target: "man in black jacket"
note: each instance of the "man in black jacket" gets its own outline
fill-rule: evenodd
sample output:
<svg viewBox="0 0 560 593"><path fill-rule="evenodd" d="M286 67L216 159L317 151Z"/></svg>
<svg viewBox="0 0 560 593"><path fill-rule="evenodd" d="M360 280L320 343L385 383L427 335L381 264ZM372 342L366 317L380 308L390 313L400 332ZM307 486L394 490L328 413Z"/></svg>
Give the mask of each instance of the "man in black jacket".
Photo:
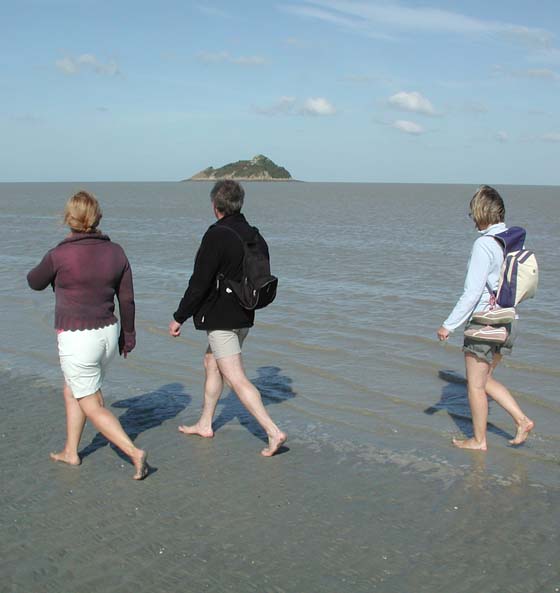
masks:
<svg viewBox="0 0 560 593"><path fill-rule="evenodd" d="M237 235L248 238L253 232L241 211L244 198L244 191L240 184L232 180L224 180L216 183L211 192L211 201L217 221L206 232L197 253L192 275L185 293L169 326L171 336L176 337L180 335L182 325L189 317L193 317L196 329L207 330L209 344L204 360L205 371L204 400L201 417L197 423L191 426L180 426L179 430L185 434L193 434L208 438L213 437L212 420L225 382L232 388L246 408L255 418L268 435L268 446L260 452L265 456L273 456L287 439L287 435L275 425L264 406L259 392L246 376L243 366L241 351L242 344L254 322L254 311L243 308L230 288L218 280L222 277L239 282L242 277L244 250L243 243ZM267 245L262 238L261 248L268 255Z"/></svg>

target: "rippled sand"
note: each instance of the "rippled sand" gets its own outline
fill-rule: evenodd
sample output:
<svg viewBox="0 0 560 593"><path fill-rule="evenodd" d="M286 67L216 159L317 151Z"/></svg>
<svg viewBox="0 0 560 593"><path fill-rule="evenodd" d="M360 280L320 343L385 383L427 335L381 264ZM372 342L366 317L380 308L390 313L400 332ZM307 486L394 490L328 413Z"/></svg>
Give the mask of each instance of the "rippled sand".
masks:
<svg viewBox="0 0 560 593"><path fill-rule="evenodd" d="M438 460L414 467L414 456L400 458L387 451L295 435L284 452L273 459L261 459L258 428L241 415L243 424L233 418L221 427L213 440L181 437L175 412L192 403L177 385L113 408L131 433L138 432L137 442L149 450L153 473L142 484L131 480L132 468L88 428L83 440L83 465L75 469L48 461L48 452L60 446L63 434L62 397L40 379L3 374L1 380L2 500L2 591L29 593L151 592L214 591L299 593L304 592L454 592L553 591L558 584L560 501L557 491L529 481L522 472L488 478L483 455L466 455L446 472ZM160 422L153 421L154 406L164 415Z"/></svg>

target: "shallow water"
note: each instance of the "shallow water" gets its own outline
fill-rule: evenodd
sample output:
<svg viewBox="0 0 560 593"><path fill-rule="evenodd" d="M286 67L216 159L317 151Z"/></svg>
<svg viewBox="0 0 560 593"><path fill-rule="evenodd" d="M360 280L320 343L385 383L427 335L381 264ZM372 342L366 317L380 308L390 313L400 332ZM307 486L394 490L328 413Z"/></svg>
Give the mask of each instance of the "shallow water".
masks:
<svg viewBox="0 0 560 593"><path fill-rule="evenodd" d="M169 515L168 529L152 526L141 555L148 567L163 561L156 542L169 536L176 556L181 545L190 556L197 537L176 534L171 527L182 496L205 496L204 482L219 487L221 474L236 499L225 501L216 492L201 512L206 517L218 505L231 549L221 549L231 565L208 590L291 591L553 591L558 582L558 543L551 525L557 525L559 474L558 336L560 328L559 189L543 187L500 187L508 210L507 222L527 227L528 245L537 251L541 276L538 297L521 305L520 340L498 374L538 426L526 445L516 449L507 445L514 426L499 406L490 406L489 452L483 456L452 449L449 438L472 431L464 383L460 330L443 346L434 334L461 292L469 250L476 234L466 212L474 187L454 185L311 184L247 184L245 214L266 236L280 283L277 302L261 312L244 348L248 376L257 384L275 421L290 433L290 451L255 471L277 493L290 489L298 504L274 516L270 492L260 514L251 469L238 464L258 450L260 433L231 394L225 395L218 411L216 440L176 442L176 424L196 419L201 399L204 334L186 325L180 340L170 339L166 327L188 280L199 239L212 221L207 183L97 183L85 185L99 196L104 212L102 229L125 248L133 268L137 307L138 347L128 360L114 363L104 392L129 433L155 454L159 470L146 482L151 513ZM29 413L38 427L42 423L35 404L48 419L31 452L14 434L10 445L23 448L18 474L6 493L21 492L21 506L10 510L10 519L26 509L51 515L45 533L49 534L66 511L60 480L69 480L87 498L92 479L106 480L113 454L93 432L84 444L85 464L73 474L43 464L44 452L61 445L63 426L57 392L60 376L52 327L54 297L49 291L34 293L27 288L25 274L65 233L58 223L64 200L81 186L70 184L0 184L1 215L0 306L3 321L2 362L3 406L2 433L24 428ZM464 558L463 542L475 540L502 547L492 558L498 572L484 580L489 568L474 550ZM174 580L184 570L169 568L169 585L144 574L135 590L177 590ZM258 563L267 529L279 528L285 541L276 561L272 550ZM206 535L198 557L217 563L210 550L220 545L217 531ZM53 575L56 555L44 564L50 591L73 578ZM184 454L203 477L186 483L180 469ZM26 531L15 529L12 557L24 554ZM106 488L118 498L131 486L118 484L119 471ZM22 591L41 576L20 577L13 591ZM249 528L235 521L239 512L256 513ZM55 501L48 510L38 494L47 488ZM39 455L31 477L25 465L26 455ZM298 557L288 546L292 536L305 551ZM243 578L253 569L258 577L252 589ZM209 574L190 565L201 585ZM520 556L513 541L524 537L524 556ZM181 516L197 514L186 500ZM120 502L108 516L113 517L125 512ZM104 591L128 590L104 582ZM251 482L251 495L245 500L245 481ZM292 582L279 576L294 569ZM25 410L12 409L21 396Z"/></svg>

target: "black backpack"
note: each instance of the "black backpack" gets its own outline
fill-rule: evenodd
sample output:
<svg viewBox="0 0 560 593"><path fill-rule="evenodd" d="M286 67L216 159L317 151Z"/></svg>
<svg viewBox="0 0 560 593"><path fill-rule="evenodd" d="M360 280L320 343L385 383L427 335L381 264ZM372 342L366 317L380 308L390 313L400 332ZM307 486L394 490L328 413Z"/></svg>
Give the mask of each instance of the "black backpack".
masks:
<svg viewBox="0 0 560 593"><path fill-rule="evenodd" d="M253 232L249 239L245 239L231 227L222 224L221 228L226 228L236 235L243 244L244 253L243 262L243 274L241 282L236 282L221 275L220 280L233 291L242 307L251 310L260 309L272 303L276 296L278 282L278 278L270 273L270 263L269 258L259 246L261 235L256 227L252 227Z"/></svg>

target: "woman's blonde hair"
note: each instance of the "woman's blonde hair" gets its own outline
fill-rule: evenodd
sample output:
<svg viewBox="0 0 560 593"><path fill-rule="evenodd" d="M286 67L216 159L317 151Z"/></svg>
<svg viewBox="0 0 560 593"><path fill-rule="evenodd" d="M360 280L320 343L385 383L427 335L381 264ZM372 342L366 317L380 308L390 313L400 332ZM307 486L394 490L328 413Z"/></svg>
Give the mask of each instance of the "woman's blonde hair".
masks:
<svg viewBox="0 0 560 593"><path fill-rule="evenodd" d="M65 206L63 222L71 228L71 230L78 232L93 233L98 231L97 227L102 217L102 212L98 201L93 195L85 191L79 191L69 199Z"/></svg>
<svg viewBox="0 0 560 593"><path fill-rule="evenodd" d="M470 212L476 224L479 229L484 229L493 224L505 221L505 208L503 200L497 191L493 188L486 185L481 185L477 190L470 202Z"/></svg>

